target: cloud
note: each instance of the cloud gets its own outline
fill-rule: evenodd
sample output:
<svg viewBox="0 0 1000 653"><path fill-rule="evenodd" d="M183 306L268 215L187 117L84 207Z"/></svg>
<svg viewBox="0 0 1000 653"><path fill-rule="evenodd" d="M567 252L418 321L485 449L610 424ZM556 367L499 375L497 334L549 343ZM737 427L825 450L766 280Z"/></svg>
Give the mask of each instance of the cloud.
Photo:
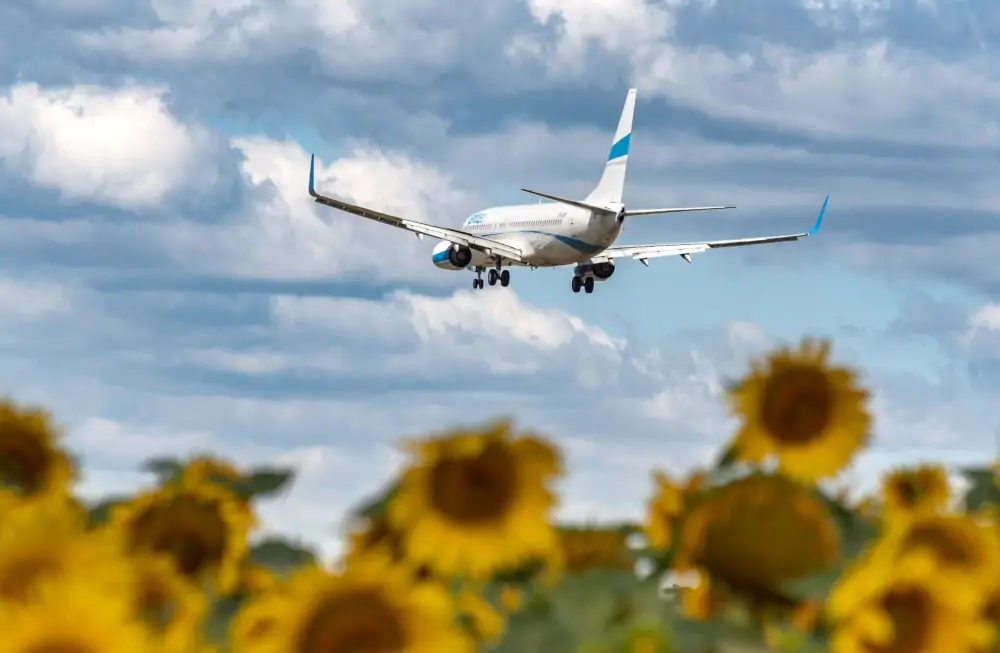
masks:
<svg viewBox="0 0 1000 653"><path fill-rule="evenodd" d="M59 191L64 198L71 200L91 200L134 209L150 209L183 186L186 192L194 192L211 184L213 180L204 178L200 158L206 154L208 138L204 132L179 123L170 113L164 97L164 89L133 85L115 89L81 86L66 88L42 88L32 82L14 85L0 99L0 157L10 170L24 173L30 181L42 187Z"/></svg>

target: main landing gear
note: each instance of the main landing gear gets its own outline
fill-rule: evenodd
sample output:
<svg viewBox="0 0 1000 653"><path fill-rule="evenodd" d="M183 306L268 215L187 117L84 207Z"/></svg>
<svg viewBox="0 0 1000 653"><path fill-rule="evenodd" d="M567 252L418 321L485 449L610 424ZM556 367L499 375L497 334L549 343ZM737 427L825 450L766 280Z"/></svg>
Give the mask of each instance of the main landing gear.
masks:
<svg viewBox="0 0 1000 653"><path fill-rule="evenodd" d="M582 287L588 295L593 292L595 283L593 277L589 276L583 279L579 276L573 276L571 285L573 293L579 293Z"/></svg>
<svg viewBox="0 0 1000 653"><path fill-rule="evenodd" d="M487 280L490 286L495 286L499 282L502 287L507 287L510 283L510 271L506 269L502 270L495 268L489 270ZM473 280L473 289L482 289L484 286L484 281L481 276L484 270L481 268L476 270L477 278Z"/></svg>

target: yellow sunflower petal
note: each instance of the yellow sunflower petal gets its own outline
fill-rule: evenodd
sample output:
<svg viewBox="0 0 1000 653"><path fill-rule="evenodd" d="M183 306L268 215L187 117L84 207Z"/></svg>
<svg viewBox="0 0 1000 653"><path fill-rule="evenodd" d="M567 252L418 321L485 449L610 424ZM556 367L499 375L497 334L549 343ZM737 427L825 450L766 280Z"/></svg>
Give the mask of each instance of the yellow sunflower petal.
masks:
<svg viewBox="0 0 1000 653"><path fill-rule="evenodd" d="M883 483L883 492L885 509L890 518L901 513L917 511L938 511L947 508L950 498L950 488L947 472L943 466L935 465L927 465L916 468L896 470L887 475Z"/></svg>
<svg viewBox="0 0 1000 653"><path fill-rule="evenodd" d="M796 352L781 348L764 361L754 361L750 375L730 390L731 407L745 421L733 440L733 448L739 460L750 463L762 463L773 455L784 473L811 481L818 480L835 474L848 464L857 451L868 442L871 418L866 406L868 392L856 386L855 373L847 368L832 367L827 364L829 344L805 340Z"/></svg>
<svg viewBox="0 0 1000 653"><path fill-rule="evenodd" d="M200 628L208 610L207 597L186 578L178 573L171 558L162 555L140 554L131 558L135 584L134 597L135 615L145 621L151 630L158 634L168 651L188 651L199 642Z"/></svg>
<svg viewBox="0 0 1000 653"><path fill-rule="evenodd" d="M76 473L72 460L59 446L60 434L47 411L35 408L20 407L7 397L0 400L0 479L20 495L38 495L50 493L65 494L76 479Z"/></svg>
<svg viewBox="0 0 1000 653"><path fill-rule="evenodd" d="M296 651L300 653L322 653L349 649L394 651L400 653L473 653L475 644L457 625L453 600L442 588L433 583L414 584L407 570L393 566L390 558L378 552L356 559L339 574L316 567L301 570L290 579L282 592L265 598L274 620L268 638L273 651ZM232 653L245 653L259 649L235 644Z"/></svg>
<svg viewBox="0 0 1000 653"><path fill-rule="evenodd" d="M68 503L59 501L30 501L17 504L6 511L0 530L0 601L24 601L32 599L44 583L64 579L81 579L109 597L125 596L131 580L130 570L116 541L101 531L88 531L85 515Z"/></svg>
<svg viewBox="0 0 1000 653"><path fill-rule="evenodd" d="M74 652L79 653L160 653L161 649L154 641L142 622L132 617L120 602L107 600L107 593L99 586L76 582L56 582L46 585L37 598L30 603L0 603L0 653Z"/></svg>
<svg viewBox="0 0 1000 653"><path fill-rule="evenodd" d="M387 514L389 526L404 537L406 556L417 566L426 565L444 576L459 574L484 579L497 569L514 567L531 559L547 557L556 542L555 532L550 520L556 497L547 486L558 467L556 449L533 436L527 439L514 438L505 422L480 432L459 432L409 445L417 454L417 460L403 473L397 494L389 504Z"/></svg>
<svg viewBox="0 0 1000 653"><path fill-rule="evenodd" d="M247 537L253 523L236 496L222 488L209 484L195 486L174 486L140 494L124 505L116 506L111 515L110 527L121 539L127 551L138 553L149 552L166 554L172 557L179 571L201 587L207 582L219 594L228 594L238 588L240 564L247 549Z"/></svg>

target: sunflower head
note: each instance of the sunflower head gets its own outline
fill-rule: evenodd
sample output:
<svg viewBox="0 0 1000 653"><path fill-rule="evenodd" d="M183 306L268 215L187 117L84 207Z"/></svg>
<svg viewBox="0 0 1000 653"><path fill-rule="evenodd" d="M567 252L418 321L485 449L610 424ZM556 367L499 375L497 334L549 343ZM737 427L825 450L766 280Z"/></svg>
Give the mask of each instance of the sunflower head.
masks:
<svg viewBox="0 0 1000 653"><path fill-rule="evenodd" d="M713 580L724 582L735 590L765 591L780 583L827 567L839 557L839 531L826 509L806 487L785 476L755 474L714 489L685 517L674 563L678 572L701 567Z"/></svg>
<svg viewBox="0 0 1000 653"><path fill-rule="evenodd" d="M76 473L72 459L57 445L61 435L47 412L39 409L18 407L8 398L0 399L0 483L22 495L39 495L49 493L65 494L76 479Z"/></svg>
<svg viewBox="0 0 1000 653"><path fill-rule="evenodd" d="M561 470L558 454L551 445L534 436L515 437L506 421L479 432L458 432L412 444L416 459L403 473L395 496L387 507L388 528L403 536L406 555L415 566L426 565L443 576L458 574L485 579L495 570L512 567L534 557L544 557L555 544L555 534L550 519L556 498L547 485Z"/></svg>
<svg viewBox="0 0 1000 653"><path fill-rule="evenodd" d="M247 548L247 538L251 525L250 518L240 505L239 499L224 489L210 484L195 486L174 486L137 495L128 503L115 507L112 513L110 526L121 538L127 551L134 553L155 553L169 555L180 573L199 586L209 582L217 592L225 595L238 587L240 563Z"/></svg>
<svg viewBox="0 0 1000 653"><path fill-rule="evenodd" d="M266 567L249 562L248 560L244 560L240 568L239 586L238 593L248 596L256 596L274 590L280 585L280 581L273 571Z"/></svg>
<svg viewBox="0 0 1000 653"><path fill-rule="evenodd" d="M35 600L28 603L0 603L0 653L72 652L77 653L145 653L157 650L150 631L130 613L125 602L109 600L110 595L100 586L78 579L65 579L43 586Z"/></svg>
<svg viewBox="0 0 1000 653"><path fill-rule="evenodd" d="M950 498L950 489L947 473L944 467L936 465L926 465L913 469L903 469L894 471L887 476L883 483L883 494L886 511L891 515L907 512L920 511L938 511L946 508Z"/></svg>
<svg viewBox="0 0 1000 653"><path fill-rule="evenodd" d="M833 367L828 364L829 343L804 340L797 350L780 349L766 360L754 363L752 373L729 390L732 408L744 421L732 445L737 458L743 462L760 463L774 455L784 473L807 480L818 480L835 474L848 464L856 452L868 442L871 419L867 407L868 392L856 386L856 373L844 367Z"/></svg>
<svg viewBox="0 0 1000 653"><path fill-rule="evenodd" d="M90 583L96 590L114 595L126 593L130 576L117 543L105 533L88 531L85 516L72 508L70 503L58 501L32 501L19 503L6 512L0 532L0 602L13 602L33 600L41 586L65 579Z"/></svg>
<svg viewBox="0 0 1000 653"><path fill-rule="evenodd" d="M320 653L354 650L412 653L431 651L438 653L473 653L475 643L458 627L454 602L444 589L435 583L415 584L407 570L394 566L389 558L381 553L374 553L362 558L357 558L339 574L314 567L301 570L289 580L286 591L266 599L273 618L269 638L275 650L292 650L302 653ZM233 653L249 650L233 647Z"/></svg>
<svg viewBox="0 0 1000 653"><path fill-rule="evenodd" d="M912 653L916 651L983 651L991 642L994 635L992 627L975 614L958 609L932 588L919 582L888 579L886 583L835 622L830 645L831 651L876 651L888 653Z"/></svg>
<svg viewBox="0 0 1000 653"><path fill-rule="evenodd" d="M1000 578L1000 535L992 525L984 523L973 515L932 513L919 513L908 519L901 518L895 521L877 544L884 556L894 558L897 575L919 582L948 595L955 604L979 608L991 597Z"/></svg>
<svg viewBox="0 0 1000 653"><path fill-rule="evenodd" d="M149 625L151 629L159 635L170 650L186 650L198 642L199 628L208 610L208 604L205 595L187 579L177 572L173 559L163 555L139 554L130 559L134 576L133 602L135 615Z"/></svg>
<svg viewBox="0 0 1000 653"><path fill-rule="evenodd" d="M460 619L466 623L469 630L475 639L480 642L495 642L503 633L506 625L504 616L482 597L466 585L459 592L457 602L457 608Z"/></svg>
<svg viewBox="0 0 1000 653"><path fill-rule="evenodd" d="M234 653L250 653L256 651L266 651L273 644L278 620L281 615L280 605L273 595L262 595L250 599L242 604L230 622L227 634L228 650Z"/></svg>

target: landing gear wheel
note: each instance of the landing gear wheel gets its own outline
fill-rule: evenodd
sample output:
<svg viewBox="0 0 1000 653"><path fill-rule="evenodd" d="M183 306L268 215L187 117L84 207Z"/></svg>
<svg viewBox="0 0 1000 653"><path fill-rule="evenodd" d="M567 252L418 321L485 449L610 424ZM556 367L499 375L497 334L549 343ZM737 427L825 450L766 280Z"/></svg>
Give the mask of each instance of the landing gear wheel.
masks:
<svg viewBox="0 0 1000 653"><path fill-rule="evenodd" d="M490 286L495 286L498 280L499 276L498 272L494 269L491 269L488 274L488 282Z"/></svg>
<svg viewBox="0 0 1000 653"><path fill-rule="evenodd" d="M510 274L509 270L503 270L500 274L499 280L502 287L507 287L510 282Z"/></svg>
<svg viewBox="0 0 1000 653"><path fill-rule="evenodd" d="M575 276L572 278L572 282L571 286L574 293L579 293L582 286L582 281L579 276Z"/></svg>
<svg viewBox="0 0 1000 653"><path fill-rule="evenodd" d="M592 293L594 289L594 277L587 277L584 283L584 291L588 294Z"/></svg>
<svg viewBox="0 0 1000 653"><path fill-rule="evenodd" d="M482 289L484 285L482 278L478 278L473 280L473 288L476 289Z"/></svg>

